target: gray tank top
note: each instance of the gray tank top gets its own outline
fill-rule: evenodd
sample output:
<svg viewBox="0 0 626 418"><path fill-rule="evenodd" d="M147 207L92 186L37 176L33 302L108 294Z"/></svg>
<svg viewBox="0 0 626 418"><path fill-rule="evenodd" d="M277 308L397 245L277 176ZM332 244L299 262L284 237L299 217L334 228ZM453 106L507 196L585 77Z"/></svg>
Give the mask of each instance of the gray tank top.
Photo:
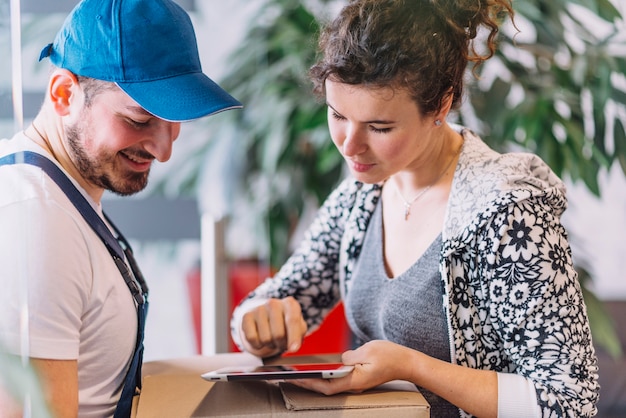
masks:
<svg viewBox="0 0 626 418"><path fill-rule="evenodd" d="M360 256L353 273L350 290L344 301L347 319L359 345L371 340L388 340L419 351L438 359L450 362L450 346L448 329L443 306L443 287L439 271L439 261L442 239L440 234L422 256L405 272L393 279L388 278L384 265L382 245L383 241L382 212L382 203L379 202L368 227ZM441 398L420 387L422 393L431 406L431 417L459 417L459 409Z"/></svg>

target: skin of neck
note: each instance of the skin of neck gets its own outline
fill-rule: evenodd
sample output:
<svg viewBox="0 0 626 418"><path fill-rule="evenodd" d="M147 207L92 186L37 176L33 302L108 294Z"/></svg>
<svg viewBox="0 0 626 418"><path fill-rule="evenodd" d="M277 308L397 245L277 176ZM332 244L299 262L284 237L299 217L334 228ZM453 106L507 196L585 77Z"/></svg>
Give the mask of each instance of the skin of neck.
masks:
<svg viewBox="0 0 626 418"><path fill-rule="evenodd" d="M432 185L441 177L445 168L449 166L452 159L456 159L463 142L462 136L446 123L444 122L441 127L435 128L430 137L429 141L432 145L425 154L423 158L416 162L415 167L395 173L390 179L395 182L405 199L409 199L421 190Z"/></svg>
<svg viewBox="0 0 626 418"><path fill-rule="evenodd" d="M72 160L68 151L63 119L58 113L50 101L47 98L42 108L30 125L24 131L27 137L47 151L64 169L72 178L78 182L83 189L85 189L92 199L99 205L105 189L95 186L86 180L81 174Z"/></svg>

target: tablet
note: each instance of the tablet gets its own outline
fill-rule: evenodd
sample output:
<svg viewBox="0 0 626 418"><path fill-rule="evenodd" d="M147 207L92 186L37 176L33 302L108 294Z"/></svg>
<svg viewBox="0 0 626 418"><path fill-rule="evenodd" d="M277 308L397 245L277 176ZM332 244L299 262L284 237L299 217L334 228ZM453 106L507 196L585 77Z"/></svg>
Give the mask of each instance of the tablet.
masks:
<svg viewBox="0 0 626 418"><path fill-rule="evenodd" d="M232 381L255 380L284 380L289 379L322 378L327 379L344 377L350 373L354 368L354 366L349 366L338 363L311 363L309 364L297 364L271 365L244 367L227 367L205 373L201 375L203 379L211 381Z"/></svg>

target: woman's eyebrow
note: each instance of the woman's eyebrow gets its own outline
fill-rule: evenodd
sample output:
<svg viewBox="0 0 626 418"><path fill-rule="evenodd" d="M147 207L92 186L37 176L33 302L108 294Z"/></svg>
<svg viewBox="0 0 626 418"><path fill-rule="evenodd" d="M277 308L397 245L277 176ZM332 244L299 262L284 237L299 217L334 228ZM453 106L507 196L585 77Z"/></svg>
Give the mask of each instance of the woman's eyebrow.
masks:
<svg viewBox="0 0 626 418"><path fill-rule="evenodd" d="M373 119L375 120L370 120L364 121L361 123L376 124L385 125L394 124L395 122L396 121L388 120L383 120ZM326 101L326 105L330 108L337 114L341 116L344 116L339 112L331 105L327 102Z"/></svg>

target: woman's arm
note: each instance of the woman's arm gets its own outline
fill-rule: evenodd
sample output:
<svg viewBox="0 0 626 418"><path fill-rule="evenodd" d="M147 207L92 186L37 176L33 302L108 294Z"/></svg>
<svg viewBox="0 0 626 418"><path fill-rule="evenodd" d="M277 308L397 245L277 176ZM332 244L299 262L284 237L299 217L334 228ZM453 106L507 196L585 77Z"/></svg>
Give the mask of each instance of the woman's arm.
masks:
<svg viewBox="0 0 626 418"><path fill-rule="evenodd" d="M343 378L326 380L322 379L307 379L294 381L297 385L326 394L345 392L360 392L392 380L407 380L434 393L467 412L480 417L497 417L498 403L498 381L496 372L492 371L473 369L456 365L430 357L420 352L388 341L376 340L367 343L355 350L345 352L342 357L344 364L355 365L354 372Z"/></svg>
<svg viewBox="0 0 626 418"><path fill-rule="evenodd" d="M329 196L320 209L297 249L273 278L268 279L258 287L234 310L231 322L231 336L239 348L260 356L279 353L283 350L297 350L306 331L311 332L319 326L328 312L340 301L339 278L338 266L339 262L339 250L346 217L351 208L355 193L354 181L346 180Z"/></svg>
<svg viewBox="0 0 626 418"><path fill-rule="evenodd" d="M597 364L584 301L572 259L566 233L559 219L560 212L549 202L559 196L548 191L545 195L520 201L496 216L491 228L493 261L485 265L485 275L491 272L486 291L490 301L490 317L504 349L504 357L515 365L515 373L532 381L536 391L536 397L544 415L573 416L593 416L598 395ZM515 394L505 393L503 397L511 397Z"/></svg>

